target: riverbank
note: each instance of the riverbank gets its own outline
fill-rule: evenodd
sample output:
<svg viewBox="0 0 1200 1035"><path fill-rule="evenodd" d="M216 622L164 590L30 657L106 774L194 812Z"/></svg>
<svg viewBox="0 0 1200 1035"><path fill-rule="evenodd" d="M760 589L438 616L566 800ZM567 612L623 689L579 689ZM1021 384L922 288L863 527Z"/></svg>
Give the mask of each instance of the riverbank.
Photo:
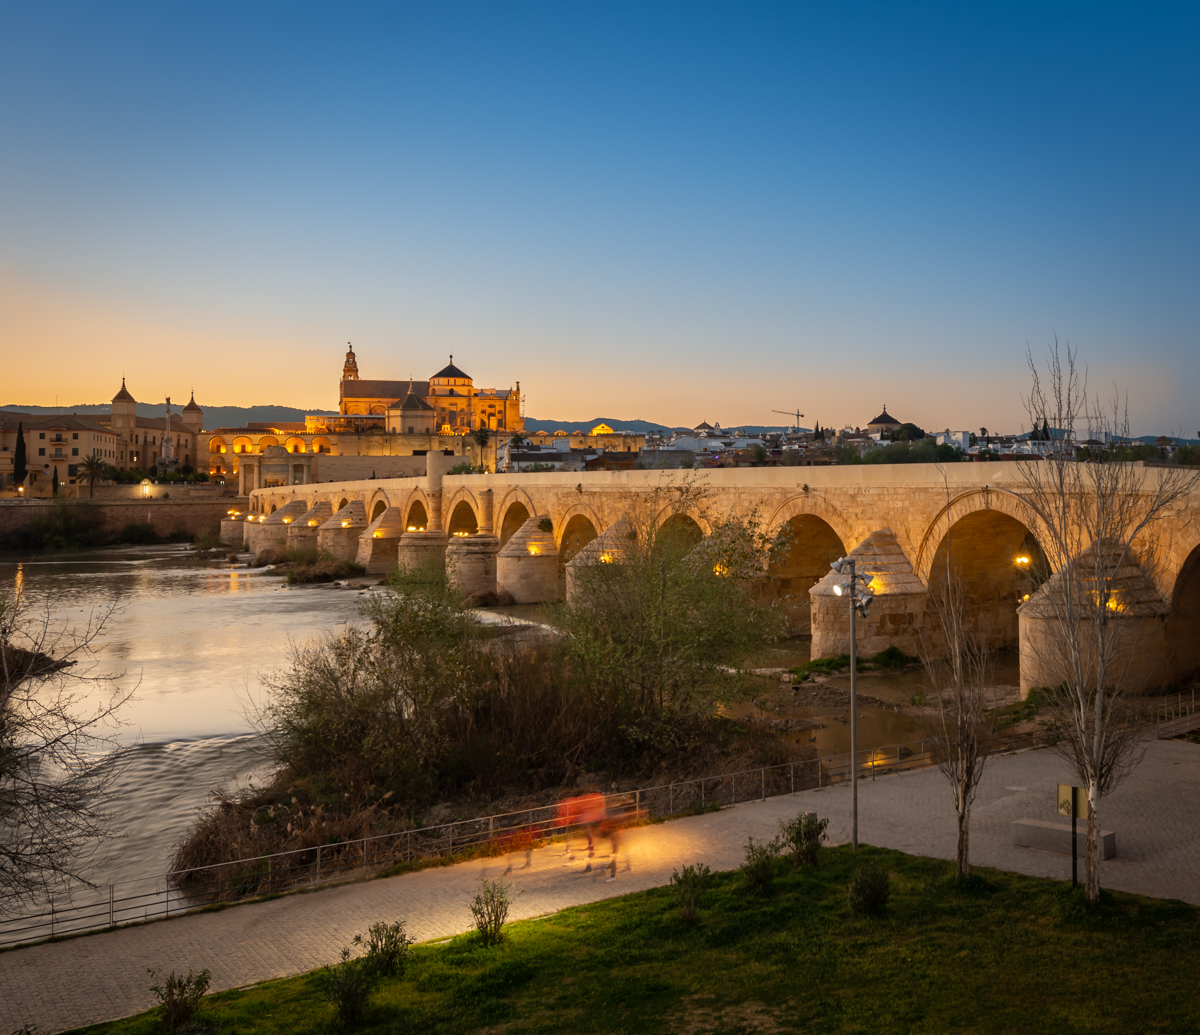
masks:
<svg viewBox="0 0 1200 1035"><path fill-rule="evenodd" d="M123 542L144 544L163 540L189 541L198 537L218 538L221 521L231 508L245 508L245 498L206 495L201 498L168 498L170 487L156 487L158 498L110 500L64 499L0 499L0 551L43 551L105 546Z"/></svg>

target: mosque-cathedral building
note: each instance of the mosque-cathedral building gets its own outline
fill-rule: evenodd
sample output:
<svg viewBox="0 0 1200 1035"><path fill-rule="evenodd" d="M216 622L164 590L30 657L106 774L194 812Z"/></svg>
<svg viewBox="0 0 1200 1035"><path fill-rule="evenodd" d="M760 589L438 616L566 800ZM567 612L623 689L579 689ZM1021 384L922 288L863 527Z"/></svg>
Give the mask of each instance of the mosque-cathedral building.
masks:
<svg viewBox="0 0 1200 1035"><path fill-rule="evenodd" d="M376 380L360 378L356 354L351 347L346 354L339 389L338 415L310 415L301 423L250 424L241 428L218 428L201 434L197 449L208 455L210 476L238 477L241 492L269 483L279 462L287 463L287 482L321 481L400 476L424 472L426 453L438 449L478 465L494 465L497 445L514 433L524 431L519 381L510 389L476 388L472 377L451 362L427 380ZM480 445L474 434L483 427L491 432L487 446ZM261 459L274 446L269 463Z"/></svg>

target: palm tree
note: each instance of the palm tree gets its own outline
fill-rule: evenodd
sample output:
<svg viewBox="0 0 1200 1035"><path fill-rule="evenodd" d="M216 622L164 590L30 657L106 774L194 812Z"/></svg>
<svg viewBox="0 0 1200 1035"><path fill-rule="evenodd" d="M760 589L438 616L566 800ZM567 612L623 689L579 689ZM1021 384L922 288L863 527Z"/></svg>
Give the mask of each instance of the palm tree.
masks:
<svg viewBox="0 0 1200 1035"><path fill-rule="evenodd" d="M96 480L107 476L108 464L100 457L93 453L82 460L78 466L78 477L89 483L89 498L94 498L94 488Z"/></svg>
<svg viewBox="0 0 1200 1035"><path fill-rule="evenodd" d="M491 433L490 429L486 425L482 425L474 431L472 436L479 448L479 465L481 472L484 467L484 451L490 441Z"/></svg>

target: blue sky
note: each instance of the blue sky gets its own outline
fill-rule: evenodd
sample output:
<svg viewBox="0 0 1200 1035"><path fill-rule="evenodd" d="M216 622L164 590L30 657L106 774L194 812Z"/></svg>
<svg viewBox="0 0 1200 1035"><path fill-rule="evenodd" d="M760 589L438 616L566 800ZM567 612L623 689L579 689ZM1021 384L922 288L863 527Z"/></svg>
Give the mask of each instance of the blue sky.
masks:
<svg viewBox="0 0 1200 1035"><path fill-rule="evenodd" d="M334 405L344 343L353 339L364 377L428 377L449 353L484 386L522 384L530 416L581 419L600 414L675 423L773 423L772 409L798 408L823 424L865 424L881 407L927 427L1019 429L1026 346L1040 354L1054 333L1078 346L1098 389L1126 388L1136 432L1200 430L1200 197L1200 10L1196 6L668 4L59 4L5 2L0 69L0 402L85 402L111 396L123 372L140 399L195 390L201 403Z"/></svg>

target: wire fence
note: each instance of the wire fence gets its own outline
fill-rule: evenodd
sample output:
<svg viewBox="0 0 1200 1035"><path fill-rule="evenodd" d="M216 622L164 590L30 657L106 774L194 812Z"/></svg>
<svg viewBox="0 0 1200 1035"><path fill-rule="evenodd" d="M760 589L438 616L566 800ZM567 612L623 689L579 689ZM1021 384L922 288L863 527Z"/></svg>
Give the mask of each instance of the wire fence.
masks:
<svg viewBox="0 0 1200 1035"><path fill-rule="evenodd" d="M569 835L584 825L565 816L557 803L520 810L182 870L90 888L76 888L38 910L0 923L0 947L148 921L208 906L270 896L328 883L382 874L403 867L453 858L527 851L551 839ZM608 825L623 825L687 813L699 812L847 782L851 777L854 763L846 753L604 795ZM938 765L938 759L930 741L918 741L857 752L859 780ZM993 754L1039 745L1042 734L1036 731L1021 734L999 733L992 744Z"/></svg>

